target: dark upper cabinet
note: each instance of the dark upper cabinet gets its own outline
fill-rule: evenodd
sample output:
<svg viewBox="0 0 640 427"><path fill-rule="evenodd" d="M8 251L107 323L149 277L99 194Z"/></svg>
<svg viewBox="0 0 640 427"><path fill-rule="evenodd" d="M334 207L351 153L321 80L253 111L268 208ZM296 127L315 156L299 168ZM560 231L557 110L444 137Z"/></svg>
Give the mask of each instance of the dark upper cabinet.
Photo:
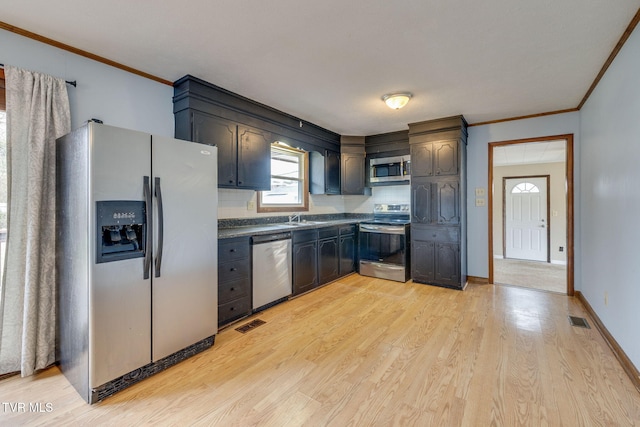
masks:
<svg viewBox="0 0 640 427"><path fill-rule="evenodd" d="M341 153L341 154L341 165L340 169L341 177L341 194L346 195L365 195L365 153L361 154Z"/></svg>
<svg viewBox="0 0 640 427"><path fill-rule="evenodd" d="M458 156L458 141L455 140L451 141L447 141L435 143L433 145L434 173L436 175L457 175L459 171Z"/></svg>
<svg viewBox="0 0 640 427"><path fill-rule="evenodd" d="M269 133L258 129L236 123L230 120L191 110L190 115L176 115L176 137L182 139L218 146L218 187L259 190L270 190L270 150L271 142ZM186 126L182 121L189 119L191 126Z"/></svg>
<svg viewBox="0 0 640 427"><path fill-rule="evenodd" d="M434 184L432 180L422 177L413 177L411 183L411 208L412 222L423 223L431 223L433 220L433 190Z"/></svg>
<svg viewBox="0 0 640 427"><path fill-rule="evenodd" d="M238 172L237 185L240 188L254 189L260 191L269 190L271 183L271 143L269 134L260 130L241 125L238 128L238 157L237 168Z"/></svg>
<svg viewBox="0 0 640 427"><path fill-rule="evenodd" d="M412 143L411 148L411 177L420 176L432 176L457 175L459 171L458 158L458 141L454 140L452 141L430 142L422 142Z"/></svg>
<svg viewBox="0 0 640 427"><path fill-rule="evenodd" d="M325 190L325 194L340 194L340 153L330 150L325 150L325 171L326 177Z"/></svg>
<svg viewBox="0 0 640 427"><path fill-rule="evenodd" d="M412 145L410 149L411 151L411 171L412 177L424 177L433 175L433 143L421 143Z"/></svg>
<svg viewBox="0 0 640 427"><path fill-rule="evenodd" d="M436 196L435 211L437 223L445 225L458 224L460 221L460 205L461 201L460 190L460 186L458 180L450 180L442 181L436 183Z"/></svg>
<svg viewBox="0 0 640 427"><path fill-rule="evenodd" d="M325 150L321 153L315 151L309 153L310 161L310 177L311 181L309 190L311 194L330 194L335 195L340 194L340 153L330 150Z"/></svg>
<svg viewBox="0 0 640 427"><path fill-rule="evenodd" d="M213 116L196 112L193 112L193 141L211 145L215 145L218 149L218 187L236 187L237 183L237 125L231 121Z"/></svg>

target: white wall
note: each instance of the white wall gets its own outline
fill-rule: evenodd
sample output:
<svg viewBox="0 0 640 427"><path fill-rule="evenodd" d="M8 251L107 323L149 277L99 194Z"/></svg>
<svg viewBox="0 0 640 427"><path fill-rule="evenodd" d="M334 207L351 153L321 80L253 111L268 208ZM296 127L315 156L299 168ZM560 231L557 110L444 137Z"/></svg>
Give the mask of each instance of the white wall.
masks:
<svg viewBox="0 0 640 427"><path fill-rule="evenodd" d="M302 215L328 214L343 213L357 213L372 214L376 203L410 204L410 185L394 185L388 186L372 187L372 196L310 195L310 205L308 213L303 211ZM256 191L243 190L219 189L219 205L218 212L219 218L247 218L252 217L284 215L287 213L257 213L256 204Z"/></svg>
<svg viewBox="0 0 640 427"><path fill-rule="evenodd" d="M637 368L640 367L640 341L637 328L640 323L640 286L638 282L640 275L640 227L638 221L640 210L640 30L636 28L586 103L581 111L581 202L579 206L582 216L580 231L582 235L582 292L604 324Z"/></svg>
<svg viewBox="0 0 640 427"><path fill-rule="evenodd" d="M488 206L475 207L475 188L481 188L488 189L488 143L493 142L533 138L565 134L574 134L574 206L578 206L580 184L577 179L580 169L579 158L580 146L579 129L580 117L579 112L568 113L469 127L467 151L467 219L468 275L488 278ZM580 261L580 236L576 231L574 244L575 256L575 288L580 289L579 265ZM580 222L580 212L575 211L574 224L577 232Z"/></svg>
<svg viewBox="0 0 640 427"><path fill-rule="evenodd" d="M0 30L0 62L5 64L48 74L68 80L77 80L77 87L67 86L69 95L72 118L72 129L76 129L89 119L97 118L110 125L172 137L174 132L173 106L172 102L173 88L168 86L71 53L4 30Z"/></svg>

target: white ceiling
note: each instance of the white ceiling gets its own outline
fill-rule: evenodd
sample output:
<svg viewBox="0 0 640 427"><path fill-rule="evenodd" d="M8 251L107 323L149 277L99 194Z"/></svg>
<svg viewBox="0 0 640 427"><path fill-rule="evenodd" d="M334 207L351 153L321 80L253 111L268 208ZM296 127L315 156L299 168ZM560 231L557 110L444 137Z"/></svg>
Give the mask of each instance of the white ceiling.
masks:
<svg viewBox="0 0 640 427"><path fill-rule="evenodd" d="M187 73L341 134L366 135L406 129L408 123L461 114L471 123L576 108L640 6L640 0L547 0L525 1L503 0L349 0L300 1L198 0L166 2L119 0L65 0L59 3L48 0L0 0L2 21L174 82ZM409 90L415 96L404 110L389 110L380 99L384 93Z"/></svg>
<svg viewBox="0 0 640 427"><path fill-rule="evenodd" d="M565 148L565 140L524 143L495 147L493 150L493 166L503 166L544 163L565 162L566 157Z"/></svg>

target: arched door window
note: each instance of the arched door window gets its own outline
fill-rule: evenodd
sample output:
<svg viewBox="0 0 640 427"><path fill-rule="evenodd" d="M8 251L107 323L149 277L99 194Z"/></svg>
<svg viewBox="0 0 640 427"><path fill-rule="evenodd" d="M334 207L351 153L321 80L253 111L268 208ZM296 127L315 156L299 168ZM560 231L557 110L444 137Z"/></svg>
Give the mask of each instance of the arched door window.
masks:
<svg viewBox="0 0 640 427"><path fill-rule="evenodd" d="M540 191L539 189L535 184L527 182L523 182L523 183L518 184L513 188L511 192L512 194L525 193L539 193Z"/></svg>

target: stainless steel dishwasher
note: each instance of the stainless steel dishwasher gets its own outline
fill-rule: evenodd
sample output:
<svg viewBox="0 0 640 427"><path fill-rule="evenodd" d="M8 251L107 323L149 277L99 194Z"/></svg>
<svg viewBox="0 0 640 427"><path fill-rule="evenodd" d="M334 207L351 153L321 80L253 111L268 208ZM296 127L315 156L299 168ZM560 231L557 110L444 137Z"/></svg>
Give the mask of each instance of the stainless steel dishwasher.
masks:
<svg viewBox="0 0 640 427"><path fill-rule="evenodd" d="M252 247L253 269L252 277L253 281L253 310L257 311L285 300L292 292L292 279L291 256L292 249L290 232L273 233L275 234L252 236Z"/></svg>

